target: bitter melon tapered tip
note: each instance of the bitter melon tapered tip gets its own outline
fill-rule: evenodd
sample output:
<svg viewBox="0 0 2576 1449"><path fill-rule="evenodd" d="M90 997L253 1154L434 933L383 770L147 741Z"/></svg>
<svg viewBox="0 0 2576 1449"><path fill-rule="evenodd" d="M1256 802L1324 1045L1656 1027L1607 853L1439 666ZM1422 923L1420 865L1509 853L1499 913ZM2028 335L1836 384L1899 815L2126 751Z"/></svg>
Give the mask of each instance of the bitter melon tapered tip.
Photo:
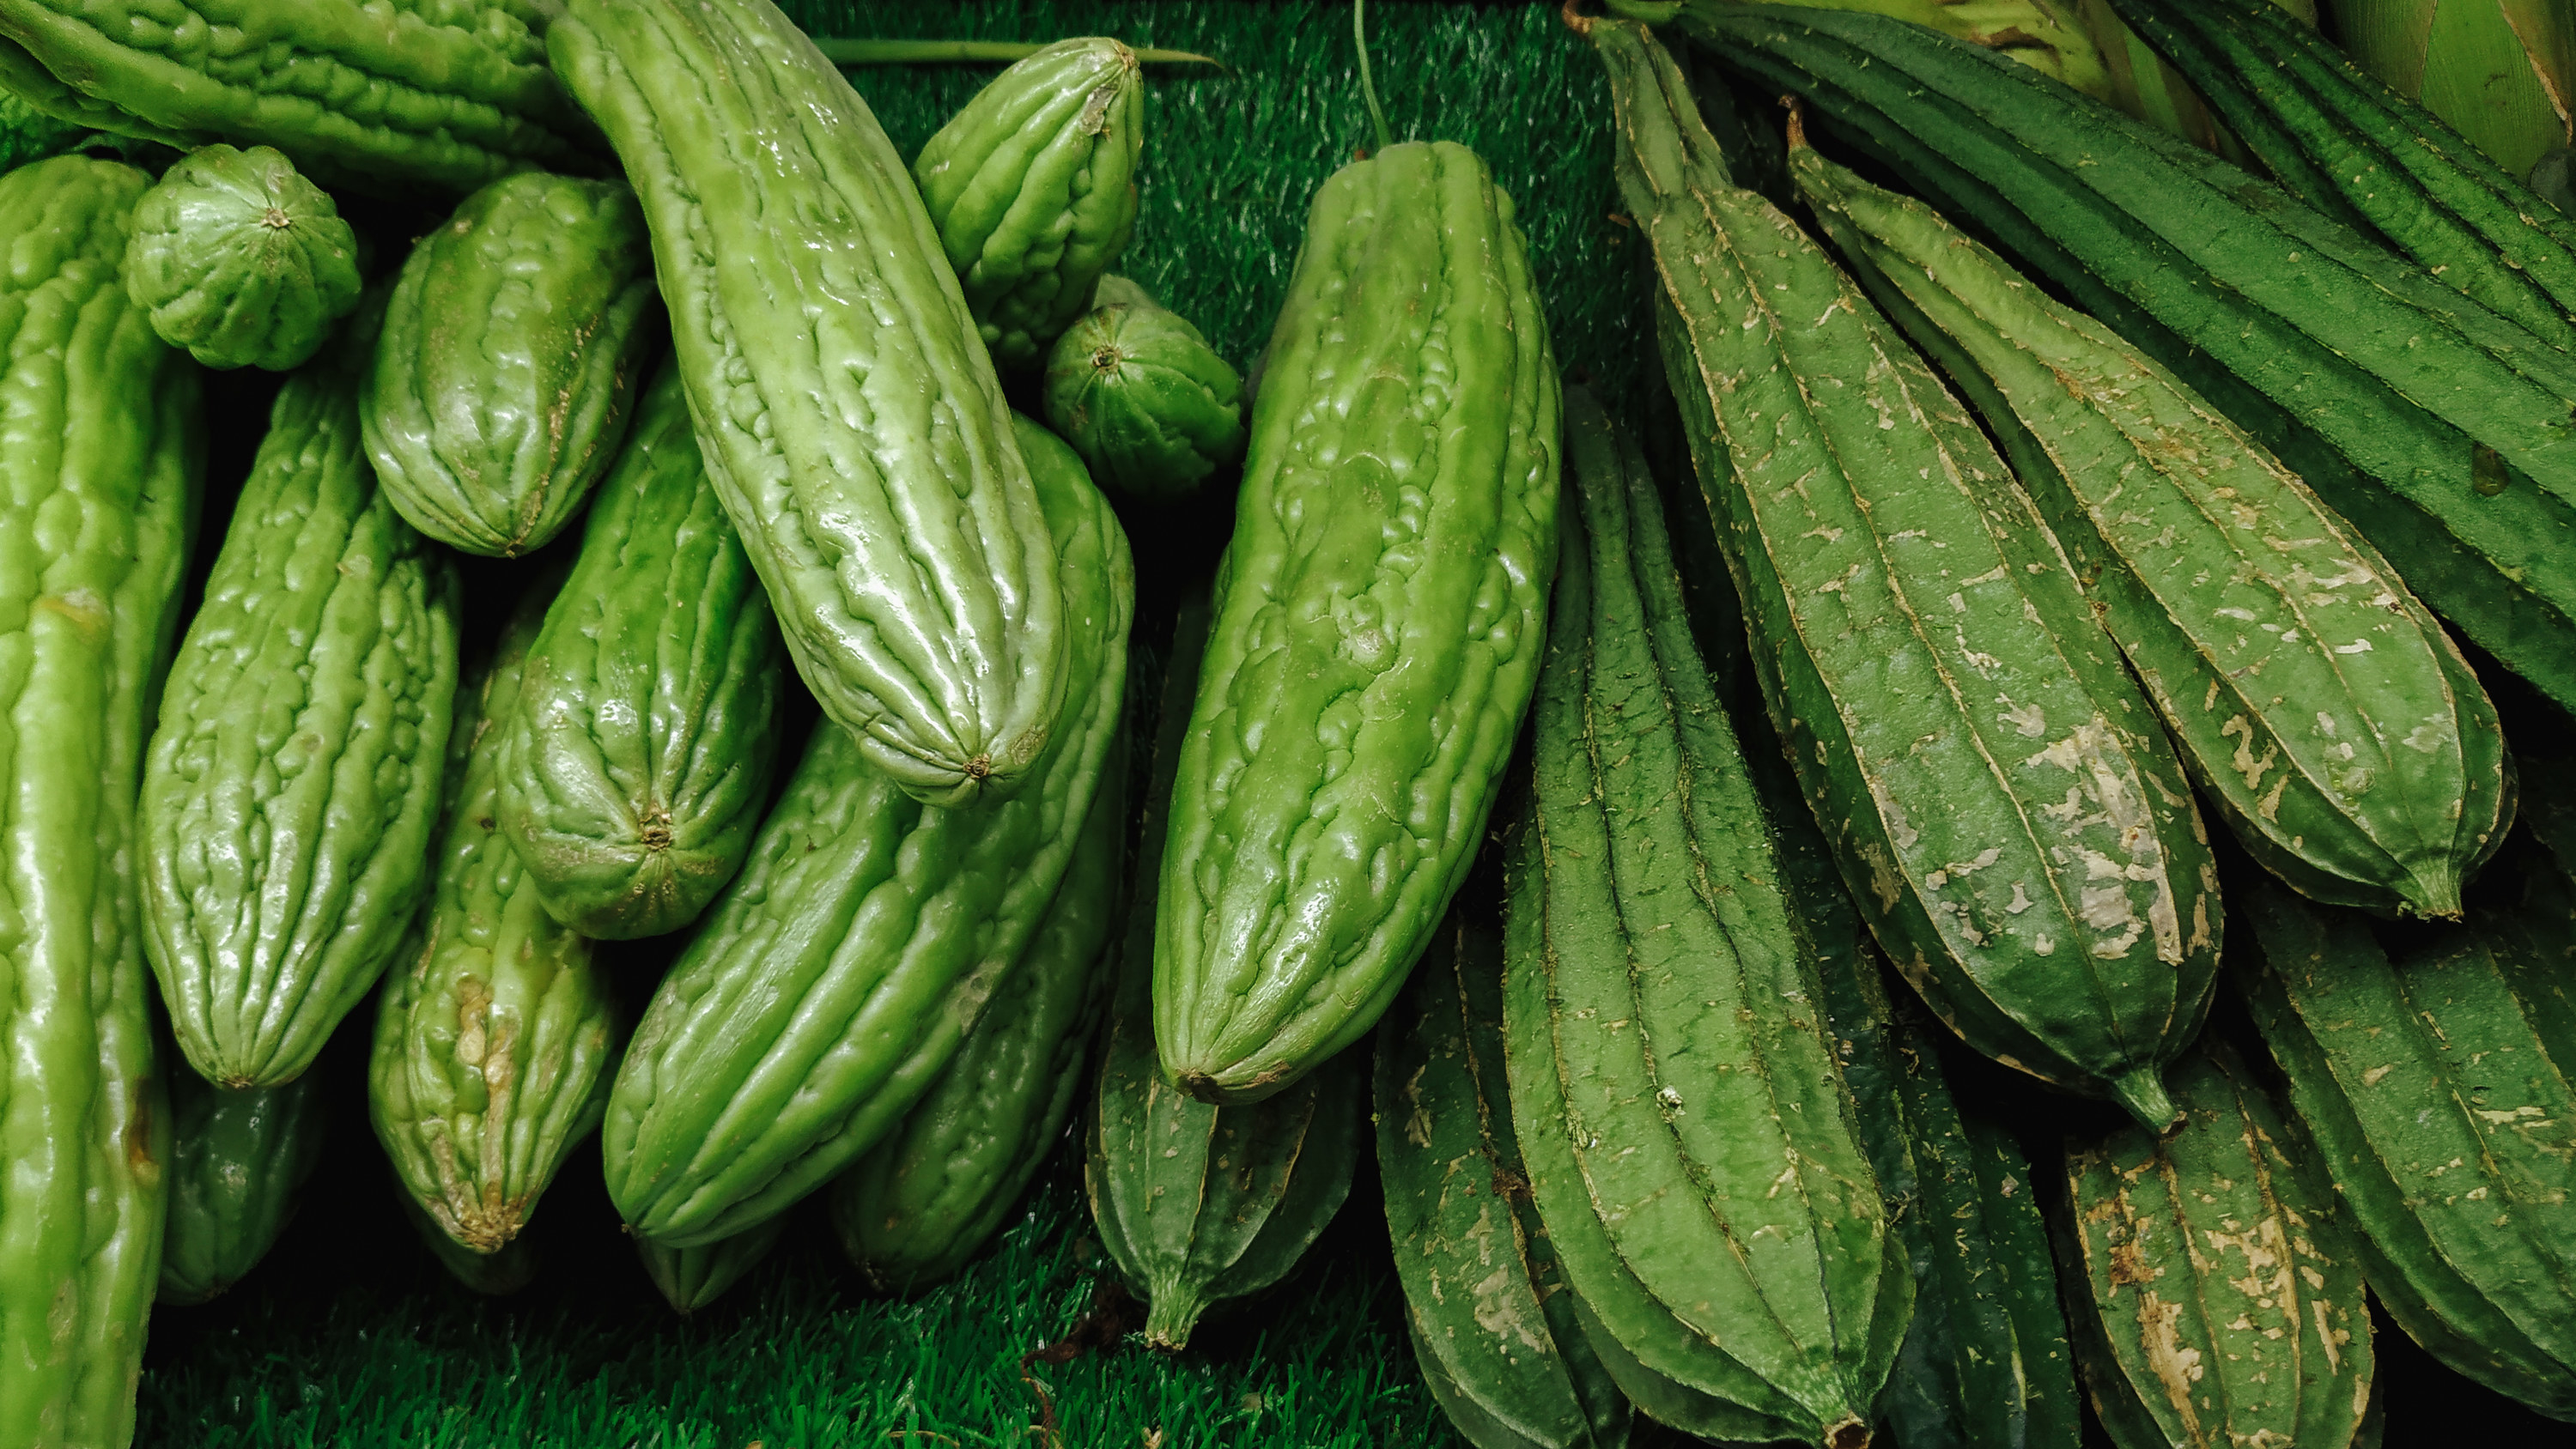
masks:
<svg viewBox="0 0 2576 1449"><path fill-rule="evenodd" d="M2458 920L2463 912L2460 874L2449 861L2415 866L2397 889L2404 914L2432 920Z"/></svg>
<svg viewBox="0 0 2576 1449"><path fill-rule="evenodd" d="M1849 1416L1827 1427L1821 1441L1823 1449L1867 1449L1872 1441L1871 1429L1865 1420L1856 1416Z"/></svg>
<svg viewBox="0 0 2576 1449"><path fill-rule="evenodd" d="M1144 1332L1149 1348L1170 1352L1178 1352L1186 1348L1191 1333L1205 1309L1205 1304L1196 1296L1173 1287L1151 1295Z"/></svg>
<svg viewBox="0 0 2576 1449"><path fill-rule="evenodd" d="M2166 1090L2159 1067L2141 1067L2109 1081L2110 1094L2140 1123L2159 1136L2167 1136L2182 1125L2183 1115Z"/></svg>

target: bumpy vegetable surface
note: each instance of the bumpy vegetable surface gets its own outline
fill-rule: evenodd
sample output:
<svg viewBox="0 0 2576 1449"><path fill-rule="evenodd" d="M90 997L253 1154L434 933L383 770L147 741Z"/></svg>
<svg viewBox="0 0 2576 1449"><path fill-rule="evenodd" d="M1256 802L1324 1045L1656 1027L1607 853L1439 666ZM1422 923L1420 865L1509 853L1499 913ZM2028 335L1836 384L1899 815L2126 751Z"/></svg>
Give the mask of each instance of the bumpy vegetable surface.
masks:
<svg viewBox="0 0 2576 1449"><path fill-rule="evenodd" d="M2576 1113L2576 1015L2567 998L2564 954L2536 951L2529 930L2543 923L2569 944L2566 879L2559 876L2554 922L2524 921L2474 908L2468 926L2446 929L2392 960L2362 917L2317 911L2280 892L2256 892L2249 903L2261 964L2239 976L2268 1047L2288 1080L2291 1108L2313 1136L2344 1209L2364 1236L2363 1268L2375 1295L2400 1327L2451 1368L2558 1419L2576 1421L2576 1155L2567 1144Z"/></svg>
<svg viewBox="0 0 2576 1449"><path fill-rule="evenodd" d="M496 818L500 763L499 734L521 685L524 661L560 575L537 580L510 621L493 656L458 694L430 901L381 997L369 1071L373 1123L411 1197L457 1245L490 1255L517 1237L566 1153L598 1124L606 1102L617 1037L605 973L589 941L552 919Z"/></svg>
<svg viewBox="0 0 2576 1449"><path fill-rule="evenodd" d="M1512 1107L1537 1208L1577 1293L1620 1350L1695 1406L1676 1426L1713 1437L1861 1447L1915 1297L1822 1016L1816 959L1783 889L1780 862L1737 744L1692 640L1651 479L1638 452L1583 395L1569 393L1567 450L1581 517L1569 517L1535 712L1531 803L1507 858L1506 1049Z"/></svg>
<svg viewBox="0 0 2576 1449"><path fill-rule="evenodd" d="M770 605L704 475L676 369L666 365L643 399L625 448L591 504L577 561L531 650L514 710L502 728L499 819L548 909L562 922L593 938L626 939L672 931L693 920L738 869L769 799L787 666Z"/></svg>
<svg viewBox="0 0 2576 1449"><path fill-rule="evenodd" d="M528 165L576 171L595 165L597 139L548 70L543 31L556 6L525 0L389 0L320 0L278 11L249 11L230 5L89 4L60 0L8 0L0 5L0 47L17 53L0 66L0 82L42 109L88 126L189 148L223 139L270 145L331 184L404 196L423 186L458 193Z"/></svg>
<svg viewBox="0 0 2576 1449"><path fill-rule="evenodd" d="M243 150L219 144L197 150L166 171L140 204L125 264L129 297L150 313L156 333L209 367L295 368L319 352L333 323L357 306L361 289L356 237L328 195L298 173L286 156L266 146Z"/></svg>
<svg viewBox="0 0 2576 1449"><path fill-rule="evenodd" d="M1159 307L1130 283L1113 291L1104 278L1100 304L1059 337L1047 360L1044 397L1047 422L1083 456L1097 483L1115 496L1138 502L1164 502L1186 497L1214 472L1241 459L1245 442L1241 413L1242 380L1189 322Z"/></svg>
<svg viewBox="0 0 2576 1449"><path fill-rule="evenodd" d="M467 552L515 558L543 545L567 524L617 453L660 331L644 218L633 195L620 184L524 172L478 190L411 251L390 296L363 394L367 446L385 488L404 517L422 532Z"/></svg>
<svg viewBox="0 0 2576 1449"><path fill-rule="evenodd" d="M1144 90L1138 57L1118 40L1094 37L1063 40L1007 68L925 144L911 172L985 344L1001 366L1031 367L1045 359L1049 346L1090 307L1094 286L1125 248L1139 207L1135 180L1144 131Z"/></svg>
<svg viewBox="0 0 2576 1449"><path fill-rule="evenodd" d="M2171 1077L2185 1125L2161 1141L2132 1126L2101 1140L2069 1143L2059 1231L2083 1374L2104 1424L2121 1449L2277 1444L2340 1449L2356 1440L2373 1397L2374 1359L2358 1249L2314 1149L2229 1049L2212 1040L2178 1064Z"/></svg>
<svg viewBox="0 0 2576 1449"><path fill-rule="evenodd" d="M2179 380L2092 319L2054 302L1922 204L1872 186L1799 145L1790 170L1859 278L1983 413L2067 552L2201 787L2261 861L2314 899L2429 916L2457 915L2462 882L2502 843L2513 781L2494 707L2447 636L2380 555L2275 459Z"/></svg>
<svg viewBox="0 0 2576 1449"><path fill-rule="evenodd" d="M146 942L179 1045L197 1071L228 1088L273 1087L297 1078L398 953L424 895L458 675L456 580L446 558L394 513L363 456L351 360L337 348L285 383L166 687L140 790Z"/></svg>
<svg viewBox="0 0 2576 1449"><path fill-rule="evenodd" d="M1779 210L1732 184L1675 64L1640 26L1604 20L1590 29L1611 67L1621 193L1654 245L1665 364L1754 641L1753 662L1774 722L1863 914L1899 970L1970 1044L2037 1075L2122 1100L2143 1122L2172 1119L2157 1073L2197 1032L2215 973L2219 923L2214 868L2180 767L2039 519L1981 433L1850 282Z"/></svg>
<svg viewBox="0 0 2576 1449"><path fill-rule="evenodd" d="M731 1235L788 1207L884 1138L931 1086L1035 932L1078 844L1120 717L1133 582L1124 534L1071 451L1025 419L1020 424L1059 552L1075 575L1102 581L1091 604L1072 613L1073 668L1082 682L1033 781L1014 795L953 810L923 805L869 765L851 733L824 723L762 826L743 871L705 916L648 1007L617 1080L603 1143L610 1193L633 1230L683 1248Z"/></svg>
<svg viewBox="0 0 2576 1449"><path fill-rule="evenodd" d="M693 1248L670 1248L646 1237L634 1239L649 1276L675 1310L686 1316L711 1303L768 1255L788 1223L786 1216L771 1218L737 1235Z"/></svg>
<svg viewBox="0 0 2576 1449"><path fill-rule="evenodd" d="M1215 618L1175 790L1155 942L1155 1036L1167 1074L1208 1100L1249 1101L1281 1088L1364 1035L1390 1002L1469 865L1536 674L1555 547L1559 383L1512 207L1476 154L1451 143L1402 143L1340 169L1318 190L1256 404L1236 524L1217 581Z"/></svg>
<svg viewBox="0 0 2576 1449"><path fill-rule="evenodd" d="M1821 129L1905 177L1910 189L2026 264L2075 304L2158 361L2257 438L2387 556L2401 561L2412 590L2475 642L2566 706L2576 699L2576 359L2208 153L2143 128L1997 55L1882 16L1694 2L1684 22L1764 94L1797 93Z"/></svg>
<svg viewBox="0 0 2576 1449"><path fill-rule="evenodd" d="M161 1302L185 1305L209 1301L224 1292L257 1265L292 1218L303 1187L319 1161L329 1121L328 1096L311 1074L277 1087L224 1090L184 1067L171 1073L173 1136L170 1199L157 1296Z"/></svg>
<svg viewBox="0 0 2576 1449"><path fill-rule="evenodd" d="M0 881L10 908L0 942L0 1035L11 1047L0 1073L9 1172L0 1181L0 1443L44 1449L119 1449L129 1442L146 1317L158 1279L171 1137L150 1027L133 804L150 713L175 631L202 466L198 374L128 302L119 267L145 174L120 164L67 155L1 175L0 182L0 520L0 777L8 800Z"/></svg>
<svg viewBox="0 0 2576 1449"><path fill-rule="evenodd" d="M884 1292L908 1292L949 1277L982 1250L1051 1153L1089 1076L1083 1067L1106 994L1109 941L1119 912L1126 827L1125 744L1114 742L1081 839L1046 915L933 1086L885 1139L838 1178L830 1205L842 1248L871 1284Z"/></svg>
<svg viewBox="0 0 2576 1449"><path fill-rule="evenodd" d="M1628 1443L1631 1408L1592 1348L1530 1194L1512 1120L1504 1069L1502 966L1499 938L1454 916L1442 927L1379 1032L1374 1067L1374 1120L1389 1233L1406 1299L1410 1336L1427 1385L1456 1428L1480 1449L1615 1449Z"/></svg>
<svg viewBox="0 0 2576 1449"><path fill-rule="evenodd" d="M692 415L709 473L773 602L798 668L828 714L858 736L864 760L925 803L953 805L1017 789L1037 768L1067 702L1089 684L1068 653L1073 617L1101 605L1108 575L1062 565L975 322L909 174L850 84L768 0L575 0L548 33L558 70L608 132L644 205Z"/></svg>

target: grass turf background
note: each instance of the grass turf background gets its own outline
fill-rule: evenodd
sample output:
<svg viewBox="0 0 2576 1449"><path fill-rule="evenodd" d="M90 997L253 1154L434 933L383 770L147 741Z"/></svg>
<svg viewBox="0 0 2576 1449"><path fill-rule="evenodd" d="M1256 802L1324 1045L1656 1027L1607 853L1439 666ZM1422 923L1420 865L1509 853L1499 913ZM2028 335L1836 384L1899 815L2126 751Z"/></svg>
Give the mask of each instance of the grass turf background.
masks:
<svg viewBox="0 0 2576 1449"><path fill-rule="evenodd" d="M297 1219L257 1273L214 1304L154 1313L136 1443L214 1449L610 1449L836 1449L840 1446L1459 1446L1412 1366L1370 1162L1309 1269L1249 1313L1205 1326L1187 1356L1166 1359L1114 1338L1119 1319L1093 1317L1100 1263L1080 1191L1078 1154L1063 1151L999 1246L954 1283L902 1304L868 1296L842 1262L817 1203L808 1203L777 1252L724 1298L689 1321L674 1316L652 1287L605 1198L595 1145L576 1152L547 1193L529 1236L543 1260L535 1283L510 1299L484 1300L449 1279L414 1237L365 1116L362 1006L326 1058L337 1110L330 1148ZM1348 3L1031 0L966 5L842 2L787 5L814 35L1046 40L1087 33L1216 55L1228 70L1151 66L1140 220L1122 269L1202 327L1219 351L1248 371L1285 293L1314 186L1373 140L1357 83ZM1606 90L1597 64L1546 4L1379 3L1370 6L1371 65L1396 138L1458 140L1478 150L1517 205L1561 361L1624 396L1653 364L1611 186ZM852 68L848 73L907 157L999 70L996 65ZM274 380L235 373L213 379L219 434L199 570L210 562ZM1189 521L1130 518L1149 594L1210 557L1225 534L1220 500ZM530 566L469 563L474 616L496 619ZM1109 1341L1022 1380L1020 1358L1084 1325ZM647 943L615 949L639 1007L663 954ZM425 229L426 218L384 213L379 237Z"/></svg>

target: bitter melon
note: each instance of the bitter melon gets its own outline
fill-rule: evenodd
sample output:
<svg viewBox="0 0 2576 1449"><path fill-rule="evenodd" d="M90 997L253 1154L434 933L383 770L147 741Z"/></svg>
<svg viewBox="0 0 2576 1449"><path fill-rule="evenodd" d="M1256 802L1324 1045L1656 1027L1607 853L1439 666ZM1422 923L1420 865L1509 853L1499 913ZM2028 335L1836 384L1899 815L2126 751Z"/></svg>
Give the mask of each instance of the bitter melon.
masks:
<svg viewBox="0 0 2576 1449"><path fill-rule="evenodd" d="M770 1253L790 1220L784 1215L766 1220L738 1234L701 1246L674 1249L642 1236L634 1239L648 1274L675 1311L687 1316L712 1302Z"/></svg>
<svg viewBox="0 0 2576 1449"><path fill-rule="evenodd" d="M150 178L132 166L75 155L52 158L0 176L0 502L0 783L9 802L0 857L0 896L10 903L0 942L0 1038L12 1046L0 1071L8 1171L0 1179L0 1444L47 1449L120 1449L131 1440L145 1324L158 1279L170 1154L168 1108L151 1033L134 804L150 716L173 640L197 509L203 450L199 373L129 302L120 270L135 207Z"/></svg>
<svg viewBox="0 0 2576 1449"><path fill-rule="evenodd" d="M613 1003L592 943L553 919L496 819L500 766L499 735L523 678L523 664L562 574L552 568L533 582L478 676L460 689L451 733L431 897L381 995L370 1064L370 1107L375 1128L410 1196L457 1245L488 1257L518 1236L565 1155L601 1121L617 1046Z"/></svg>
<svg viewBox="0 0 2576 1449"><path fill-rule="evenodd" d="M1139 503L1166 503L1188 497L1217 470L1240 460L1246 440L1241 415L1242 380L1189 322L1161 308L1125 279L1103 278L1100 304L1060 336L1046 362L1045 419L1084 459L1097 483L1116 497Z"/></svg>
<svg viewBox="0 0 2576 1449"><path fill-rule="evenodd" d="M2088 585L2095 607L2179 744L2183 761L2252 853L2305 894L2324 901L2432 916L2457 915L2462 882L2503 842L2514 787L2496 711L2450 639L2383 558L2269 453L2168 372L2094 320L2058 304L1922 204L1876 188L1799 144L1789 168L1857 277L1979 409Z"/></svg>
<svg viewBox="0 0 2576 1449"><path fill-rule="evenodd" d="M310 1073L278 1087L221 1089L185 1067L171 1073L173 1132L170 1203L160 1269L158 1301L180 1305L203 1303L221 1294L257 1266L292 1218L305 1183L319 1162L329 1121L329 1095Z"/></svg>
<svg viewBox="0 0 2576 1449"><path fill-rule="evenodd" d="M179 1046L197 1071L227 1088L276 1087L299 1076L400 950L425 893L458 675L458 587L447 557L402 520L376 484L361 445L355 368L338 346L285 382L168 682L140 789L146 941Z"/></svg>
<svg viewBox="0 0 2576 1449"><path fill-rule="evenodd" d="M366 443L384 488L404 517L423 532L466 552L514 558L544 545L569 522L616 454L661 331L642 214L629 190L615 182L523 173L483 187L412 248L388 299L362 398Z"/></svg>
<svg viewBox="0 0 2576 1449"><path fill-rule="evenodd" d="M739 867L770 797L787 663L769 603L706 479L675 367L665 366L643 398L625 447L591 504L576 563L532 648L512 715L502 723L499 819L549 911L568 926L595 939L626 939L674 931L696 917Z"/></svg>
<svg viewBox="0 0 2576 1449"><path fill-rule="evenodd" d="M1138 56L1115 39L1092 37L1060 40L1010 65L923 146L912 167L912 176L984 342L999 365L1030 368L1045 358L1050 345L1090 307L1095 284L1124 251L1139 208L1136 181L1144 133L1144 89Z"/></svg>
<svg viewBox="0 0 2576 1449"><path fill-rule="evenodd" d="M321 349L334 323L357 307L361 290L357 239L329 196L299 174L285 156L270 148L215 145L193 152L166 171L140 204L125 264L131 300L150 311L157 334L211 368L255 366L281 371L299 367Z"/></svg>
<svg viewBox="0 0 2576 1449"><path fill-rule="evenodd" d="M556 68L609 134L644 205L683 377L709 474L771 598L798 668L828 715L856 734L863 759L926 804L953 806L1018 789L1038 768L1062 715L1090 684L1070 657L1074 618L1103 604L1108 575L1062 564L977 325L911 178L865 104L837 69L767 0L573 0L547 33Z"/></svg>
<svg viewBox="0 0 2576 1449"><path fill-rule="evenodd" d="M1287 1085L1367 1033L1400 987L1472 858L1536 674L1555 548L1559 381L1512 205L1472 150L1441 142L1391 145L1338 171L1317 190L1296 269L1266 353L1232 535L1217 580L1214 622L1175 789L1155 940L1155 1036L1167 1074L1208 1101L1251 1101Z"/></svg>
<svg viewBox="0 0 2576 1449"><path fill-rule="evenodd" d="M815 1190L890 1132L933 1082L1029 940L1068 869L1121 715L1133 580L1124 533L1068 448L1023 419L1020 446L1031 458L1058 552L1073 575L1100 582L1071 614L1074 673L1083 681L1027 789L953 809L925 805L872 765L850 731L822 724L760 831L744 869L706 914L647 1008L617 1079L603 1142L610 1193L633 1230L683 1248L737 1233Z"/></svg>
<svg viewBox="0 0 2576 1449"><path fill-rule="evenodd" d="M1855 898L1888 956L1946 1024L1980 1050L2044 1078L2115 1098L2155 1127L2173 1118L2157 1074L2197 1033L2215 975L2220 925L2214 865L2180 765L2038 516L1973 422L1850 282L1780 210L1732 183L1676 64L1640 26L1606 19L1589 27L1612 72L1618 186L1655 252L1658 328L1668 375L1754 643L1753 661L1770 714Z"/></svg>

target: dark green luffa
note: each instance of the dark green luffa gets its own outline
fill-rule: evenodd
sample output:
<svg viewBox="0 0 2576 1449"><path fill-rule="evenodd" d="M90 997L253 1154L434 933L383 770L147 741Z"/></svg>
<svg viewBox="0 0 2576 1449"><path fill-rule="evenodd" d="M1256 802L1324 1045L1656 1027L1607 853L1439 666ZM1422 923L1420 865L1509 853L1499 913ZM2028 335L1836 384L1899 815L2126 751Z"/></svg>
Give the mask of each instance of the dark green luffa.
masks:
<svg viewBox="0 0 2576 1449"><path fill-rule="evenodd" d="M734 882L705 915L647 1009L617 1079L603 1142L610 1193L633 1230L681 1248L736 1234L812 1192L884 1137L933 1083L1026 946L1067 871L1100 780L1122 707L1132 576L1124 533L1068 448L1023 420L1023 436L1059 553L1078 576L1104 581L1089 604L1070 613L1078 689L1035 778L1020 792L954 809L925 805L871 765L854 735L820 723Z"/></svg>
<svg viewBox="0 0 2576 1449"><path fill-rule="evenodd" d="M835 66L768 0L574 0L548 33L556 68L608 133L645 208L684 382L709 474L771 598L799 670L829 716L857 735L865 761L925 803L955 806L1020 789L1048 754L1053 730L1090 682L1069 652L1074 618L1105 605L1110 576L1062 563L976 324L911 177L864 103Z"/></svg>
<svg viewBox="0 0 2576 1449"><path fill-rule="evenodd" d="M297 1078L397 954L425 896L458 675L456 579L446 557L393 512L362 451L351 350L337 346L284 383L165 690L140 789L146 943L179 1046L197 1071L228 1088L273 1087Z"/></svg>
<svg viewBox="0 0 2576 1449"><path fill-rule="evenodd" d="M562 922L593 938L620 940L672 931L692 921L739 868L770 797L787 666L770 605L704 475L676 368L665 365L642 400L624 450L593 498L575 565L533 645L512 715L502 723L499 818L546 906Z"/></svg>

